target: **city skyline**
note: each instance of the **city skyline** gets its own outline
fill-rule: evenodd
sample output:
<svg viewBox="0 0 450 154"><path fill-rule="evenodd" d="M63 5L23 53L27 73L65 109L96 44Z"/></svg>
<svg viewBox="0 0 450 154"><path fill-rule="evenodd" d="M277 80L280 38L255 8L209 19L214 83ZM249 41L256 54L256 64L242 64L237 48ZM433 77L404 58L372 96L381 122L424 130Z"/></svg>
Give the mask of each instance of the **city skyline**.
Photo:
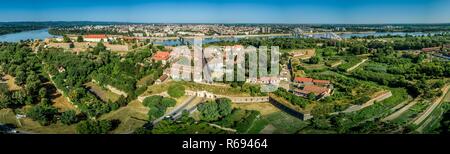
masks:
<svg viewBox="0 0 450 154"><path fill-rule="evenodd" d="M390 24L413 23L449 23L450 15L450 10L446 9L450 6L450 1L438 0L416 0L408 1L404 0L388 1L384 0L378 1L371 0L363 1L348 0L344 1L334 0L318 1L304 0L297 1L287 0L278 1L270 0L264 0L260 1L248 0L241 1L229 0L208 1L200 0L176 1L178 0L160 1L156 1L152 0L148 1L139 0L129 1L118 1L114 0L106 1L101 0L95 3L84 0L74 2L68 1L64 1L60 2L51 0L45 0L38 2L30 0L4 2L5 5L0 6L0 22L35 21L96 21L119 22L146 23L274 23L297 24Z"/></svg>

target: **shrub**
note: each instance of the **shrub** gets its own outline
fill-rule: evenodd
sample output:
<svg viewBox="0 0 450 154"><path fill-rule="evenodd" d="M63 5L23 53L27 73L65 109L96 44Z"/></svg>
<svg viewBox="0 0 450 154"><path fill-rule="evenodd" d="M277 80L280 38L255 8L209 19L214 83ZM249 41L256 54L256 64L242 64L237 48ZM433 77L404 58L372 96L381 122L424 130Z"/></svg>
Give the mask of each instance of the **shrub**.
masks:
<svg viewBox="0 0 450 154"><path fill-rule="evenodd" d="M78 124L76 128L77 132L80 134L105 134L110 131L113 127L112 126L112 122L107 120L98 120L100 121L94 120L86 120L88 121L83 121Z"/></svg>
<svg viewBox="0 0 450 154"><path fill-rule="evenodd" d="M76 117L76 112L73 110L69 110L67 111L62 113L61 118L61 122L64 124L69 125L77 122L78 120L77 115Z"/></svg>
<svg viewBox="0 0 450 154"><path fill-rule="evenodd" d="M183 85L179 84L171 84L173 85L169 86L168 91L168 93L171 97L178 98L182 96L184 96L185 92L185 87Z"/></svg>

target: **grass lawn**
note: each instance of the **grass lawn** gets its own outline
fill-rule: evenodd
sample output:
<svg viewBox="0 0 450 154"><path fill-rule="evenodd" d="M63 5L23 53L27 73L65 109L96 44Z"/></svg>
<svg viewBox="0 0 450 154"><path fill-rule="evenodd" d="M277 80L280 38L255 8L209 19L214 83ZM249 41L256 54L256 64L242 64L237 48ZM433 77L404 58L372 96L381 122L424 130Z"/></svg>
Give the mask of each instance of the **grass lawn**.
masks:
<svg viewBox="0 0 450 154"><path fill-rule="evenodd" d="M98 119L105 120L120 120L121 122L117 128L112 132L115 133L128 133L140 127L145 124L145 123L148 118L148 108L142 105L142 103L136 100L135 100L131 102L126 106L119 109L103 115Z"/></svg>
<svg viewBox="0 0 450 154"><path fill-rule="evenodd" d="M16 126L18 125L15 115L12 109L1 109L0 112L0 123L5 124L12 124Z"/></svg>
<svg viewBox="0 0 450 154"><path fill-rule="evenodd" d="M137 86L138 87L147 85L148 82L153 78L153 74L151 74L146 76L145 76L139 80L138 80L136 84Z"/></svg>
<svg viewBox="0 0 450 154"><path fill-rule="evenodd" d="M265 119L259 118L255 120L252 125L247 131L247 134L259 134L269 123L269 121Z"/></svg>
<svg viewBox="0 0 450 154"><path fill-rule="evenodd" d="M4 79L6 79L8 87L9 90L12 91L16 91L22 89L22 87L18 86L15 82L15 77L13 77L10 75L6 75L5 74Z"/></svg>
<svg viewBox="0 0 450 154"><path fill-rule="evenodd" d="M131 133L135 131L135 129L136 129L142 126L148 122L145 120L139 119L132 117L126 117L119 125L116 129L111 132L115 134L126 133Z"/></svg>
<svg viewBox="0 0 450 154"><path fill-rule="evenodd" d="M22 125L21 127L17 128L19 131L23 131L27 132L43 134L75 134L76 132L76 124L69 125L65 125L58 121L57 123L48 125L49 126L42 126L36 121L34 121L29 118L22 118L24 119L20 119L20 121Z"/></svg>
<svg viewBox="0 0 450 154"><path fill-rule="evenodd" d="M25 132L44 134L75 134L76 132L76 124L70 125L65 125L59 122L46 126L42 126L36 121L31 120L33 119L28 118L24 118L20 119L20 125L18 119L17 121L14 112L10 109L1 109L0 112L0 123L7 124L12 124L16 126L17 126L17 130Z"/></svg>
<svg viewBox="0 0 450 154"><path fill-rule="evenodd" d="M445 102L450 102L450 90L449 90L446 95L443 99L442 101Z"/></svg>
<svg viewBox="0 0 450 154"><path fill-rule="evenodd" d="M120 95L118 95L106 89L104 89L98 85L92 82L89 82L84 85L88 88L103 101L106 102L110 101L113 102L117 101L120 97Z"/></svg>
<svg viewBox="0 0 450 154"><path fill-rule="evenodd" d="M390 91L392 92L392 96L380 102L377 102L370 106L358 111L345 114L347 120L347 124L349 127L353 127L357 126L365 121L368 121L373 120L377 118L382 118L392 113L390 109L394 107L400 103L408 99L408 94L406 90L407 89L399 88L391 88Z"/></svg>
<svg viewBox="0 0 450 154"><path fill-rule="evenodd" d="M252 125L247 131L246 133L249 134L259 134L269 123L269 121L264 117L266 117L274 113L281 112L281 110L277 108L270 103L266 102L268 103L233 103L232 106L234 108L238 108L246 110L255 110L260 112L261 114L259 118L255 119L255 120Z"/></svg>
<svg viewBox="0 0 450 154"><path fill-rule="evenodd" d="M405 124L409 122L417 116L423 111L430 105L430 102L420 101L422 102L420 102L416 104L406 111L393 121L394 122L400 124Z"/></svg>
<svg viewBox="0 0 450 154"><path fill-rule="evenodd" d="M313 64L301 63L301 66L309 70L317 70L329 68L323 64Z"/></svg>
<svg viewBox="0 0 450 154"><path fill-rule="evenodd" d="M142 96L150 95L154 94L158 94L168 90L169 86L175 82L171 81L169 82L168 82L164 84L155 84L148 87L146 92L143 93Z"/></svg>
<svg viewBox="0 0 450 154"><path fill-rule="evenodd" d="M80 113L79 109L77 108L71 103L62 95L60 95L54 99L52 99L53 105L54 107L58 108L59 113L60 112L63 112L69 110L74 110L78 113Z"/></svg>
<svg viewBox="0 0 450 154"><path fill-rule="evenodd" d="M279 111L281 112L276 112L262 117L262 119L267 121L274 129L272 133L275 134L291 134L295 133L302 128L307 126L309 122L305 121L302 121L284 112ZM267 126L271 127L268 124ZM258 123L262 123L264 122L260 122Z"/></svg>
<svg viewBox="0 0 450 154"><path fill-rule="evenodd" d="M239 108L247 110L255 110L260 112L262 116L268 115L273 113L278 112L281 110L277 108L270 103L266 102L268 103L233 103L232 106L234 108Z"/></svg>

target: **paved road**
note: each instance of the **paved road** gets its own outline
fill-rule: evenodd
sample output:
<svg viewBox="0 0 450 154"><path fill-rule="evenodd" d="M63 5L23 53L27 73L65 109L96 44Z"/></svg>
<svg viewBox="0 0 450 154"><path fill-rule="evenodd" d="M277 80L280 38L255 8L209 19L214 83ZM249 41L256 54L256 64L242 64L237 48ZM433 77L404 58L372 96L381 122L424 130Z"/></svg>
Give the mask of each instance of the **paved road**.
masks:
<svg viewBox="0 0 450 154"><path fill-rule="evenodd" d="M423 120L425 120L432 112L435 108L441 104L442 100L446 95L450 87L450 85L445 85L447 86L443 88L442 91L443 92L441 96L436 99L430 107L428 107L426 111L419 117L412 123L416 125L417 125L423 122Z"/></svg>
<svg viewBox="0 0 450 154"><path fill-rule="evenodd" d="M202 98L200 101L194 102L193 101L194 105L195 106L190 107L192 108L187 109L187 111L190 115L191 114L196 111L197 111L198 103L204 102L206 99L207 98ZM177 113L171 118L176 119L180 118L183 112L182 111Z"/></svg>
<svg viewBox="0 0 450 154"><path fill-rule="evenodd" d="M161 117L157 119L152 122L153 125L157 124L158 122L162 120L167 116L173 116L177 114L179 112L183 111L187 106L188 105L193 101L191 100L194 100L196 96L194 95L191 96L179 105L174 108L173 110L168 113L167 113Z"/></svg>

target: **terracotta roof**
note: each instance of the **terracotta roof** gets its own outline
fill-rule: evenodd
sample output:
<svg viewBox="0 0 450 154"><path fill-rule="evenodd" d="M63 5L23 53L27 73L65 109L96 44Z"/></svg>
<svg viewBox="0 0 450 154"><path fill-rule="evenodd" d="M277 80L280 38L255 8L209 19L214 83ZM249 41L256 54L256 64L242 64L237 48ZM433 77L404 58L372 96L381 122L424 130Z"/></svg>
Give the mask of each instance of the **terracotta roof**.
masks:
<svg viewBox="0 0 450 154"><path fill-rule="evenodd" d="M296 77L294 80L294 81L299 82L311 82L314 80L311 78L306 78L300 77Z"/></svg>
<svg viewBox="0 0 450 154"><path fill-rule="evenodd" d="M321 87L313 85L306 85L303 89L303 91L306 91L307 93L311 93L311 92L317 95L319 95L325 92L328 92L329 89L324 87Z"/></svg>
<svg viewBox="0 0 450 154"><path fill-rule="evenodd" d="M314 83L329 84L331 82L328 80L313 80Z"/></svg>
<svg viewBox="0 0 450 154"><path fill-rule="evenodd" d="M168 75L164 74L158 79L161 81L165 81L168 77Z"/></svg>
<svg viewBox="0 0 450 154"><path fill-rule="evenodd" d="M90 35L86 35L85 38L98 38L103 39L108 37L104 34L92 34Z"/></svg>
<svg viewBox="0 0 450 154"><path fill-rule="evenodd" d="M440 50L440 47L430 47L428 48L422 48L422 51L427 52L433 51Z"/></svg>
<svg viewBox="0 0 450 154"><path fill-rule="evenodd" d="M162 52L158 51L153 57L153 59L158 60L168 60L170 55L170 53L168 52Z"/></svg>

